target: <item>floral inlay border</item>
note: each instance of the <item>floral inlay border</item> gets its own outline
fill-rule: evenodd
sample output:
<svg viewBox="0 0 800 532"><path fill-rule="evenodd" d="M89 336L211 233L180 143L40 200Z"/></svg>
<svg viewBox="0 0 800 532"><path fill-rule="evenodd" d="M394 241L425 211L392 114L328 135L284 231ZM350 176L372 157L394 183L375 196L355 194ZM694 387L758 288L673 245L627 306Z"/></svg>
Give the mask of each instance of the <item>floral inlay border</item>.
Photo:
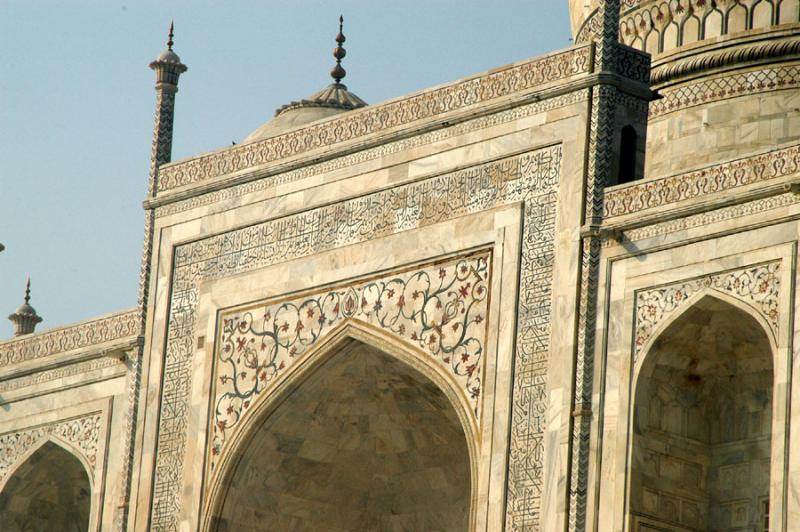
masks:
<svg viewBox="0 0 800 532"><path fill-rule="evenodd" d="M0 435L0 485L4 482L9 472L18 462L20 457L44 440L51 438L68 443L74 449L80 452L85 460L91 467L94 475L97 463L102 423L102 415L99 411L86 415L66 420L10 432Z"/></svg>
<svg viewBox="0 0 800 532"><path fill-rule="evenodd" d="M752 305L764 316L775 334L778 330L778 309L780 290L780 260L762 264L715 274L644 291L636 292L634 359L636 364L645 346L662 321L674 312L695 294L708 287L731 295Z"/></svg>
<svg viewBox="0 0 800 532"><path fill-rule="evenodd" d="M283 302L265 304L256 308L223 314L220 340L215 358L215 404L209 462L212 472L231 437L240 427L239 420L266 397L273 384L321 338L347 319L356 319L381 327L426 352L458 382L476 420L480 418L480 400L482 385L490 274L490 252L483 253L403 273L395 273L376 279Z"/></svg>
<svg viewBox="0 0 800 532"><path fill-rule="evenodd" d="M645 211L716 193L795 174L800 170L800 146L793 146L773 151L720 164L696 171L646 182L636 185L617 189L606 192L603 207L603 216L607 218Z"/></svg>

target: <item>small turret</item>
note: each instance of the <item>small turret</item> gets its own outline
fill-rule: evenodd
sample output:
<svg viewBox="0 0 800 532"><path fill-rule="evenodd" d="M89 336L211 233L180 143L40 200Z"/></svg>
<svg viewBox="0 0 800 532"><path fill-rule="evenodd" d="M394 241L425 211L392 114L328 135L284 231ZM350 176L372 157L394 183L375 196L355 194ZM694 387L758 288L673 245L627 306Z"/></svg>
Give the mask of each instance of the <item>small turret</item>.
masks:
<svg viewBox="0 0 800 532"><path fill-rule="evenodd" d="M156 74L156 87L157 97L151 159L149 195L155 195L158 166L170 162L172 144L175 107L175 95L178 90L178 83L180 75L188 70L187 66L182 63L179 57L173 50L174 24L171 23L168 36L167 49L161 53L155 61L151 62L149 66Z"/></svg>
<svg viewBox="0 0 800 532"><path fill-rule="evenodd" d="M12 314L7 317L13 323L14 329L14 336L19 336L33 333L36 325L42 321L41 317L37 315L36 311L30 304L30 277L28 277L25 292L24 303Z"/></svg>

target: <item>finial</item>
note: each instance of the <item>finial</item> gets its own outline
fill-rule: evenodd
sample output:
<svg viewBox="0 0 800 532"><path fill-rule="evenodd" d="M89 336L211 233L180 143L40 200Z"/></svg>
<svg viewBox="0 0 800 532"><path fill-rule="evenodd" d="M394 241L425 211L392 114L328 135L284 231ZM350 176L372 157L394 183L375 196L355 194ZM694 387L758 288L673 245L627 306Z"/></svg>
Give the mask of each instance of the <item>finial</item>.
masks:
<svg viewBox="0 0 800 532"><path fill-rule="evenodd" d="M340 15L339 20L339 32L336 37L337 46L332 53L336 60L336 64L331 71L331 75L337 84L346 76L346 71L341 65L341 61L346 55L346 51L342 46L346 39L343 33L343 16Z"/></svg>
<svg viewBox="0 0 800 532"><path fill-rule="evenodd" d="M174 43L173 41L174 33L174 21L171 21L170 27L169 29L167 45L169 50L171 51Z"/></svg>
<svg viewBox="0 0 800 532"><path fill-rule="evenodd" d="M7 317L13 323L14 331L14 336L18 336L33 333L36 325L43 320L38 316L34 308L30 304L30 278L28 275L25 292L24 303L15 312Z"/></svg>

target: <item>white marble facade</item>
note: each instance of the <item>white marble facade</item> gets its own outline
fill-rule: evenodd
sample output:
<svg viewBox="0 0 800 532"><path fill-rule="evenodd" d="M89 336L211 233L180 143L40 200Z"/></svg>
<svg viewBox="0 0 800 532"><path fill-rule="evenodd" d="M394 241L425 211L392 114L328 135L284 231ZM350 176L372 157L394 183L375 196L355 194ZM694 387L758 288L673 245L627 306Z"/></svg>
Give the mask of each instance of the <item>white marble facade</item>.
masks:
<svg viewBox="0 0 800 532"><path fill-rule="evenodd" d="M14 530L55 522L92 530L598 530L603 531L800 530L800 440L795 311L800 210L796 67L797 17L788 1L716 1L708 13L704 2L571 2L576 46L391 101L342 113L282 133L181 161L167 162L179 59L163 54L154 64L160 79L140 305L136 310L0 342L0 528ZM720 9L734 19L744 7L744 31L730 24L721 33L658 48L652 64L645 53L616 43L615 30L663 8L687 32L695 16L710 24ZM45 472L51 463L63 463L65 473L53 484Z"/></svg>

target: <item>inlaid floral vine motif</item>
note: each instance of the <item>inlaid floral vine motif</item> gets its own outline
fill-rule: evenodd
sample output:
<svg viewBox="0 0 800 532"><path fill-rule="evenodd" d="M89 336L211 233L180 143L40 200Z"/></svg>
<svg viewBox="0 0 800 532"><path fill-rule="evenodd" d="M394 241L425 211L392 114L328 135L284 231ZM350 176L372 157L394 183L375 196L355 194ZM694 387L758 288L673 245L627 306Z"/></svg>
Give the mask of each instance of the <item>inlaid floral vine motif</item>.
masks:
<svg viewBox="0 0 800 532"><path fill-rule="evenodd" d="M695 279L636 293L636 330L634 350L634 363L638 360L644 347L661 322L696 293L706 288L712 288L721 292L727 293L752 305L762 314L775 333L778 326L778 300L780 292L780 262L776 261Z"/></svg>
<svg viewBox="0 0 800 532"><path fill-rule="evenodd" d="M358 319L388 330L424 351L451 374L462 388L476 418L480 415L479 403L482 382L489 274L489 252L426 267L422 269L400 273L288 301L274 303L221 316L220 342L217 349L215 379L216 392L211 453L212 469L225 443L236 429L241 418L293 363L298 360L323 336L346 319Z"/></svg>
<svg viewBox="0 0 800 532"><path fill-rule="evenodd" d="M85 416L11 432L0 435L0 485L11 469L17 462L21 456L48 438L53 438L69 444L76 450L82 453L84 458L94 471L98 457L98 449L100 442L100 433L102 426L101 413L93 413Z"/></svg>

